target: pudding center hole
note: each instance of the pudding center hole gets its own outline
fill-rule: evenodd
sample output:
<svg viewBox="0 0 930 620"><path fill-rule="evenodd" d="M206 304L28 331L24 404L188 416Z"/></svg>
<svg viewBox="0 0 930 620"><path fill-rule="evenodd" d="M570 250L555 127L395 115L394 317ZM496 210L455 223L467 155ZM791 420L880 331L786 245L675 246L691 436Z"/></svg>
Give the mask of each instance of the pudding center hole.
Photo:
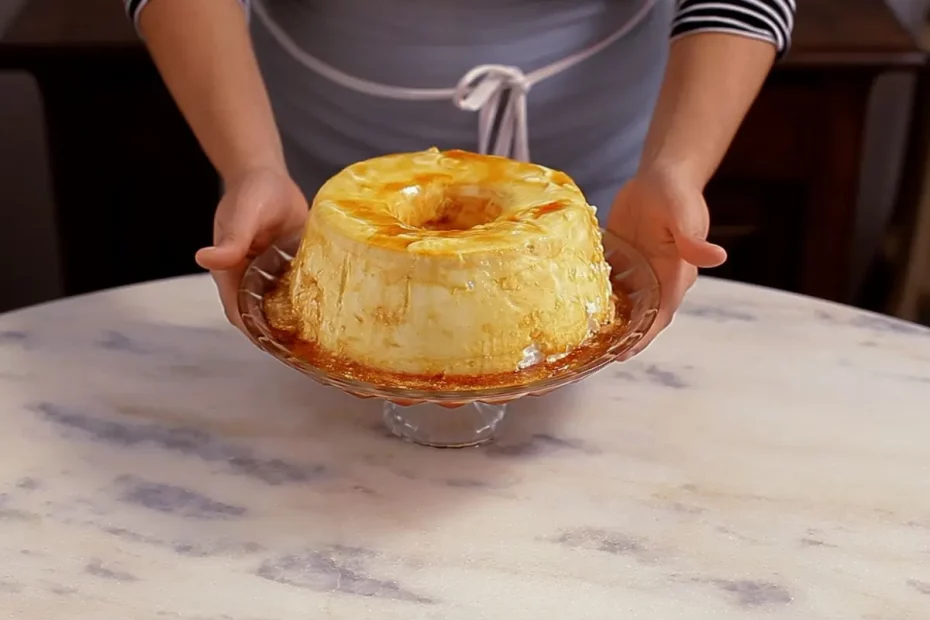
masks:
<svg viewBox="0 0 930 620"><path fill-rule="evenodd" d="M500 203L500 197L496 193L471 186L448 186L438 191L425 191L414 197L397 216L406 225L432 231L462 231L493 222L501 216L503 209Z"/></svg>

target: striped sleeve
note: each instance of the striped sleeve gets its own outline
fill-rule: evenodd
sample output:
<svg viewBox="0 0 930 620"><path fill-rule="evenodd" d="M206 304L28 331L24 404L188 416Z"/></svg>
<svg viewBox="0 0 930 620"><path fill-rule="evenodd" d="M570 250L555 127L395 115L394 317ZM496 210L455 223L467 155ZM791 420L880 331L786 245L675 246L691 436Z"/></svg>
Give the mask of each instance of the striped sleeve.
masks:
<svg viewBox="0 0 930 620"><path fill-rule="evenodd" d="M123 0L125 5L126 12L138 31L138 21L142 11L149 2L151 0ZM250 0L237 0L247 12L249 9ZM213 1L211 0L196 0L199 1Z"/></svg>
<svg viewBox="0 0 930 620"><path fill-rule="evenodd" d="M789 50L796 11L796 0L678 0L676 15L673 22L671 36L673 40L680 37L699 32L725 32L754 38L772 43L776 47L779 58Z"/></svg>

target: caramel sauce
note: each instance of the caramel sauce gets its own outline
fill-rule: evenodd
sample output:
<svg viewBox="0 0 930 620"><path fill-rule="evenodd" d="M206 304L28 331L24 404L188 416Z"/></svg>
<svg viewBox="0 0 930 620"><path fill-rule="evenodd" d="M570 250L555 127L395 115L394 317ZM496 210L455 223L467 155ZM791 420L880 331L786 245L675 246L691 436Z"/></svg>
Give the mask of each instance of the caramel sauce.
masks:
<svg viewBox="0 0 930 620"><path fill-rule="evenodd" d="M420 172L410 174L408 179L401 182L379 182L378 186L379 191L387 194L399 192L410 187L424 187L439 182L444 184L451 183L453 179L451 174L438 172Z"/></svg>
<svg viewBox="0 0 930 620"><path fill-rule="evenodd" d="M369 243L388 249L403 251L418 241L437 238L462 239L478 236L485 240L512 234L514 224L532 224L540 218L571 206L570 200L556 201L505 215L500 201L506 201L507 188L528 181L536 185L541 177L547 177L551 184L572 190L580 202L583 197L572 179L566 173L503 157L479 154L461 150L440 151L432 149L423 152L439 156L431 164L389 156L355 164L349 167L356 182L365 188L366 198L350 197L343 191L327 194L323 188L317 199L326 194L326 199L342 206L345 211L372 225L373 231ZM487 189L480 196L472 194L476 186ZM506 223L511 226L497 231L494 225ZM433 165L432 171L423 169ZM470 178L464 183L463 176Z"/></svg>
<svg viewBox="0 0 930 620"><path fill-rule="evenodd" d="M537 219L543 216L558 212L564 210L569 204L563 201L556 201L534 207L520 214L521 219Z"/></svg>
<svg viewBox="0 0 930 620"><path fill-rule="evenodd" d="M462 231L467 230L496 221L502 213L502 207L491 199L484 197L473 197L450 194L439 207L435 216L420 225L423 229L433 231Z"/></svg>
<svg viewBox="0 0 930 620"><path fill-rule="evenodd" d="M423 163L385 158L380 169L367 161L350 166L353 181L364 186L365 192L333 191L325 195L326 200L339 205L346 212L372 226L369 245L403 251L415 242L433 238L460 239L478 238L482 248L492 241L514 238L514 232L526 227L539 227L539 218L584 204L583 195L568 175L532 164L458 150L442 151L431 149L430 153L437 155L433 171L423 172ZM394 372L371 367L343 357L299 337L300 320L290 304L291 267L262 299L262 307L275 339L295 357L334 378L365 383L378 388L453 392L492 388L518 387L565 375L602 357L623 333L630 323L631 305L627 298L614 298L614 320L564 357L512 372L482 375L416 374ZM532 196L537 205L528 208L505 210L502 205L515 184L529 183L539 191ZM386 324L399 319L375 308L374 319ZM538 196L557 200L538 205ZM535 244L528 242L525 251L538 252ZM563 188L553 194L548 193L554 184ZM464 182L462 170L467 168L469 172ZM327 191L325 185L317 200Z"/></svg>
<svg viewBox="0 0 930 620"><path fill-rule="evenodd" d="M424 375L394 372L371 367L334 354L313 343L301 340L298 336L298 318L292 309L289 296L290 267L274 287L264 295L262 306L267 321L277 342L283 345L295 357L334 378L366 383L377 388L452 392L494 388L520 387L566 374L603 356L622 334L630 323L632 304L624 297L612 297L615 307L614 320L566 356L554 361L545 361L524 370L486 375L452 375L442 374Z"/></svg>

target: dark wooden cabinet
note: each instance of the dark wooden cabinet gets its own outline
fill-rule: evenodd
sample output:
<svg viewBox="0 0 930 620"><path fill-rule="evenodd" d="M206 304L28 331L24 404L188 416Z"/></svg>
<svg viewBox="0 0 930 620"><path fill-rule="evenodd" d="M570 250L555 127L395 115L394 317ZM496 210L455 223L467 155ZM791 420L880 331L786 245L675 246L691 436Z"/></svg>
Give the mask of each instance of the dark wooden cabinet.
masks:
<svg viewBox="0 0 930 620"><path fill-rule="evenodd" d="M171 98L148 55L131 30L118 0L28 0L0 41L0 70L23 70L34 75L42 95L48 137L65 293L70 295L149 280L197 272L193 253L211 241L213 211L221 193L217 176Z"/></svg>
<svg viewBox="0 0 930 620"><path fill-rule="evenodd" d="M851 301L850 280L865 119L872 87L878 75L893 71L915 72L924 63L924 54L882 0L808 0L799 4L794 44L790 53L773 71L735 139L728 154L706 192L712 215L712 238L730 248L731 261L715 273L732 278L845 302Z"/></svg>
<svg viewBox="0 0 930 620"><path fill-rule="evenodd" d="M66 284L68 294L194 271L193 252L210 239L212 210L218 197L218 181L122 14L118 0L29 0L0 41L0 69L27 70L36 76L45 100ZM847 302L865 113L874 78L887 71L915 71L925 60L921 51L881 0L804 0L800 5L792 50L772 73L706 193L713 220L711 237L729 248L731 259L716 275Z"/></svg>
<svg viewBox="0 0 930 620"><path fill-rule="evenodd" d="M194 251L210 243L213 210L220 195L215 173L149 62L137 53L116 60L89 63L87 55L77 55L54 67L43 65L37 71L52 145L50 149L66 294L76 294L104 288L195 272Z"/></svg>
<svg viewBox="0 0 930 620"><path fill-rule="evenodd" d="M847 302L857 207L862 138L869 94L876 72L871 70L789 68L785 67L773 73L734 141L729 152L706 192L712 215L712 239L731 249L732 258L717 275Z"/></svg>

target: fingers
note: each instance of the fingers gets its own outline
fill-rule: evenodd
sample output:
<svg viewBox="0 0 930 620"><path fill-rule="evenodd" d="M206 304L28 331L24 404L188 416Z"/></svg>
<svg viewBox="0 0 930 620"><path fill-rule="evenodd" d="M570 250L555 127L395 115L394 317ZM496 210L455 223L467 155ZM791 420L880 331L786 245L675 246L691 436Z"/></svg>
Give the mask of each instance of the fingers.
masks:
<svg viewBox="0 0 930 620"><path fill-rule="evenodd" d="M642 339L638 342L627 352L618 357L618 361L625 361L644 351L672 322L675 314L687 293L696 281L697 277L697 269L691 265L683 264L676 277L667 282L663 282L663 287L658 312L653 324Z"/></svg>
<svg viewBox="0 0 930 620"><path fill-rule="evenodd" d="M211 274L217 287L220 299L224 309L225 314L230 323L242 331L245 329L239 315L238 302L238 292L245 266L243 266L227 270L221 271L213 271Z"/></svg>
<svg viewBox="0 0 930 620"><path fill-rule="evenodd" d="M217 209L214 228L214 245L199 250L195 255L195 260L201 267L210 271L216 285L225 314L229 322L239 329L244 331L244 326L240 320L238 308L238 291L242 277L246 268L250 250L256 237L259 233L259 220L258 209L251 205L238 194L228 194L220 203Z"/></svg>
<svg viewBox="0 0 930 620"><path fill-rule="evenodd" d="M662 332L671 324L674 315L673 311L664 309L659 311L653 324L644 336L628 351L618 356L617 361L626 361L637 355L647 348L658 336Z"/></svg>
<svg viewBox="0 0 930 620"><path fill-rule="evenodd" d="M259 203L246 193L244 195L234 194L224 197L217 209L214 230L214 245L200 250L195 254L195 260L201 267L213 271L223 271L232 269L245 260L254 241L259 232L260 214Z"/></svg>
<svg viewBox="0 0 930 620"><path fill-rule="evenodd" d="M211 272L227 317L231 323L244 330L238 311L238 290L249 259L265 249L282 234L302 226L307 216L307 203L298 187L284 174L263 170L246 176L227 188L227 192L218 205L214 222L214 244L199 250L194 257L198 264Z"/></svg>

